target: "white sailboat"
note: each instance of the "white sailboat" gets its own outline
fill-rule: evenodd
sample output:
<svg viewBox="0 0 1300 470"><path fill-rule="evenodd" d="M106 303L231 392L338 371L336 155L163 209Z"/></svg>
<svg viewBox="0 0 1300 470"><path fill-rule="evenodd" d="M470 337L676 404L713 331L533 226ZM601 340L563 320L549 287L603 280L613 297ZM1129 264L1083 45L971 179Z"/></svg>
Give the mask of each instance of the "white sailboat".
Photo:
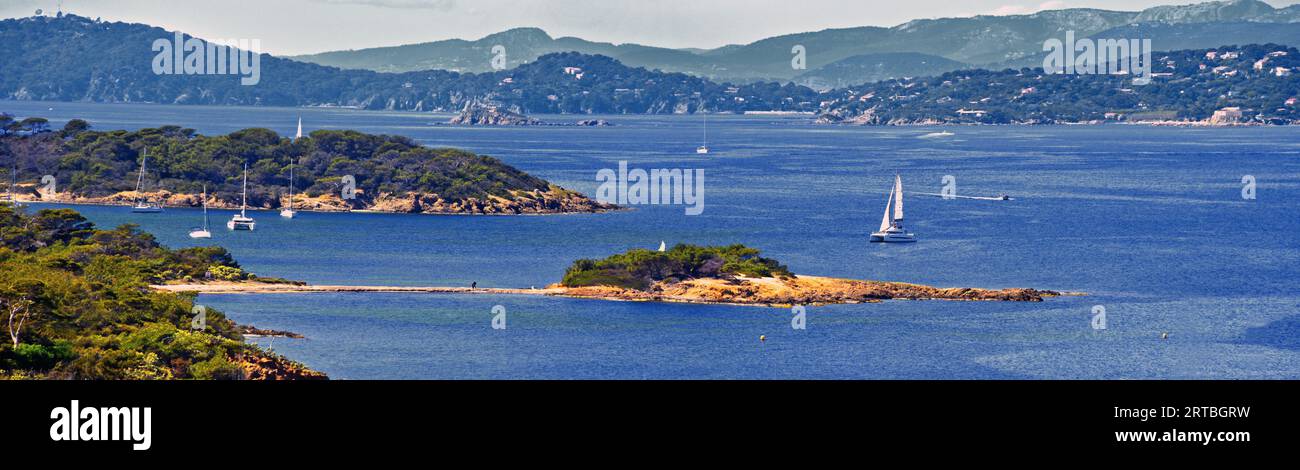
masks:
<svg viewBox="0 0 1300 470"><path fill-rule="evenodd" d="M227 224L228 229L237 231L241 230L252 231L255 229L255 221L246 215L247 203L247 162L244 168L242 205L240 213L234 216Z"/></svg>
<svg viewBox="0 0 1300 470"><path fill-rule="evenodd" d="M284 218L291 219L296 218L296 212L294 209L294 167L296 167L296 158L290 165L289 188L289 207L280 211L280 216ZM299 117L297 132L295 139L295 141L302 138L302 121Z"/></svg>
<svg viewBox="0 0 1300 470"><path fill-rule="evenodd" d="M204 186L202 195L203 211L203 226L200 228L195 228L191 229L189 236L194 239L208 239L213 238L209 228L209 222L207 201L206 194L206 186Z"/></svg>
<svg viewBox="0 0 1300 470"><path fill-rule="evenodd" d="M703 145L697 148L697 154L710 154L710 149L707 143L707 113L703 113L704 117L704 138Z"/></svg>
<svg viewBox="0 0 1300 470"><path fill-rule="evenodd" d="M147 149L143 152L141 166L135 191L138 194L137 199L132 209L132 213L160 213L164 210L159 203L147 200L143 195L145 175L147 171Z"/></svg>
<svg viewBox="0 0 1300 470"><path fill-rule="evenodd" d="M903 192L901 176L896 176L896 180L891 192L879 230L871 235L871 243L912 243L917 241L914 234L906 232L903 226L904 215L903 206Z"/></svg>
<svg viewBox="0 0 1300 470"><path fill-rule="evenodd" d="M661 252L665 252L667 251L666 242L662 241L661 240L661 244L659 247L658 251Z"/></svg>

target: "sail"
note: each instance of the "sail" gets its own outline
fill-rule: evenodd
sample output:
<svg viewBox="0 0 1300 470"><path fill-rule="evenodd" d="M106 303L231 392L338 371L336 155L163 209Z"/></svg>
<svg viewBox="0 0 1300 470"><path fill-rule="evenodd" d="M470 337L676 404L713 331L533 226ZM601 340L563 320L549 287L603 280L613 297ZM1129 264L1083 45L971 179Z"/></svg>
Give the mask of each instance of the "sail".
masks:
<svg viewBox="0 0 1300 470"><path fill-rule="evenodd" d="M302 120L300 117L298 121L297 133L295 139L300 139L303 137L302 124Z"/></svg>
<svg viewBox="0 0 1300 470"><path fill-rule="evenodd" d="M901 179L901 176L896 176L896 183L893 191L895 195L893 196L895 200L894 207L894 220L904 220L903 201L903 191Z"/></svg>
<svg viewBox="0 0 1300 470"><path fill-rule="evenodd" d="M894 202L894 195L893 191L891 191L889 199L887 203L879 230L881 232L882 232L890 228L891 225L890 212Z"/></svg>
<svg viewBox="0 0 1300 470"><path fill-rule="evenodd" d="M658 250L660 252L666 252L666 242L661 241L661 244Z"/></svg>

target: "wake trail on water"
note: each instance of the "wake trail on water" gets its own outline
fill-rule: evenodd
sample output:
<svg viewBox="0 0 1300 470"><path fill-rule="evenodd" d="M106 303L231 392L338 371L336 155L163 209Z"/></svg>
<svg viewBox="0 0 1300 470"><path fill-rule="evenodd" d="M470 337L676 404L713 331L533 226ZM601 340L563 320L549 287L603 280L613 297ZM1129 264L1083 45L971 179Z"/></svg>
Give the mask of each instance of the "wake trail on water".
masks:
<svg viewBox="0 0 1300 470"><path fill-rule="evenodd" d="M997 196L990 197L982 196L960 196L954 195L948 196L936 193L909 193L914 195L944 198L964 199L975 200L1002 201L1007 201L1014 200L1014 198Z"/></svg>

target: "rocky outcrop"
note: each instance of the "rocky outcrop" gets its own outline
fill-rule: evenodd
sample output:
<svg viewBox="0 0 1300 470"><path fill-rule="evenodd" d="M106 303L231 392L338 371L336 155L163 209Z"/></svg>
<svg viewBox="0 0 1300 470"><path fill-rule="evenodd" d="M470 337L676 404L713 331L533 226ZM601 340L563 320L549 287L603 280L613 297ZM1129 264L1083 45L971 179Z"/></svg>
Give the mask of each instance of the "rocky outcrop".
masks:
<svg viewBox="0 0 1300 470"><path fill-rule="evenodd" d="M518 191L512 194L510 198L491 196L487 199L445 200L434 194L407 194L403 195L381 194L367 210L382 212L433 214L519 215L529 214L592 213L606 212L618 209L617 206L598 202L578 193L554 187L548 190Z"/></svg>
<svg viewBox="0 0 1300 470"><path fill-rule="evenodd" d="M244 372L244 379L249 380L281 381L294 380L330 380L326 374L311 369L299 363L287 359L281 356L251 347L235 361Z"/></svg>
<svg viewBox="0 0 1300 470"><path fill-rule="evenodd" d="M316 196L295 195L294 206L297 210L311 212L335 212L364 211L413 214L532 215L578 213L597 213L617 210L618 206L598 202L579 193L553 186L545 190L515 191L508 197L490 196L486 199L477 198L446 200L436 194L418 193L382 193L372 197L358 188L356 198L347 200L333 193ZM203 207L201 195L172 193L168 191L140 193L129 191L101 197L89 197L69 193L43 194L34 192L17 194L19 200L30 202L52 202L72 204L107 205L131 205L141 198L164 202L165 207ZM239 201L223 201L209 195L208 208L234 210L241 208ZM287 206L289 201L287 195L276 205L249 206L255 210L272 210Z"/></svg>
<svg viewBox="0 0 1300 470"><path fill-rule="evenodd" d="M564 296L619 300L760 305L802 305L864 303L895 299L913 300L1003 301L1026 302L1041 302L1044 298L1062 295L1057 292L1023 288L996 290L969 288L940 288L902 283L840 279L808 276L798 276L786 279L772 278L695 279L673 283L659 281L646 290L639 290L605 286L566 288Z"/></svg>
<svg viewBox="0 0 1300 470"><path fill-rule="evenodd" d="M296 339L306 339L303 335L296 333L284 331L264 329L260 329L249 325L237 325L237 328L241 335L248 337L270 337Z"/></svg>
<svg viewBox="0 0 1300 470"><path fill-rule="evenodd" d="M480 126L518 126L541 125L541 121L529 117L497 106L484 105L476 103L468 103L463 109L460 114L450 120L448 124L457 125Z"/></svg>

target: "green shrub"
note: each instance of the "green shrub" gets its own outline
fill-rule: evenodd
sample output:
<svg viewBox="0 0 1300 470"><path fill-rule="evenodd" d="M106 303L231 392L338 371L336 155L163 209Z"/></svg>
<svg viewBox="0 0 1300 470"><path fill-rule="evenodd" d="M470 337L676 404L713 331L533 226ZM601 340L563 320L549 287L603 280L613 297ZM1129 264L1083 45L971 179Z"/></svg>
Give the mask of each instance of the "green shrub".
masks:
<svg viewBox="0 0 1300 470"><path fill-rule="evenodd" d="M71 343L65 340L56 340L52 345L31 344L21 343L14 350L14 355L16 359L16 367L22 369L47 370L64 361L77 357L73 351Z"/></svg>
<svg viewBox="0 0 1300 470"><path fill-rule="evenodd" d="M794 275L785 266L774 260L761 257L758 250L740 245L721 247L704 247L692 245L678 245L665 252L661 252L639 249L611 256L602 260L581 259L574 262L564 275L561 284L570 287L593 286L610 286L643 290L655 282L673 279L752 277L788 277Z"/></svg>
<svg viewBox="0 0 1300 470"><path fill-rule="evenodd" d="M191 378L199 380L241 380L245 377L243 369L236 364L229 361L223 356L219 356L208 360L194 364L189 367Z"/></svg>
<svg viewBox="0 0 1300 470"><path fill-rule="evenodd" d="M213 279L225 281L240 281L248 279L248 274L241 269L227 266L217 265L209 268L208 272Z"/></svg>

